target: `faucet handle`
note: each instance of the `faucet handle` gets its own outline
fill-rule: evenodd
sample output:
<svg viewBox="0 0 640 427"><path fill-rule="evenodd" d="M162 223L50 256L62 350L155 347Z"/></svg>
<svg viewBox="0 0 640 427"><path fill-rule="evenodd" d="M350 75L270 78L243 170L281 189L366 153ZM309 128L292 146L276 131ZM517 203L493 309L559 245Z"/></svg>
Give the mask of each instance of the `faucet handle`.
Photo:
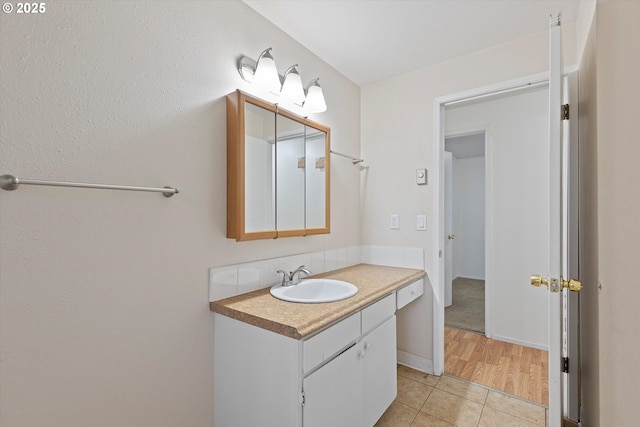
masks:
<svg viewBox="0 0 640 427"><path fill-rule="evenodd" d="M276 273L278 274L282 274L282 280L281 285L284 286L285 286L290 283L291 278L287 272L283 270L277 270Z"/></svg>

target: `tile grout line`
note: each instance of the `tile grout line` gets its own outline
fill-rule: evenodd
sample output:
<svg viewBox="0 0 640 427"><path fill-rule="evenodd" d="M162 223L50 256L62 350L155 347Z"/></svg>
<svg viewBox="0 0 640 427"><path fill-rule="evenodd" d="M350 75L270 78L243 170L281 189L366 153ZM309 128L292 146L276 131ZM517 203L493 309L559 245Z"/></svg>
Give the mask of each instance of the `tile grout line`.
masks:
<svg viewBox="0 0 640 427"><path fill-rule="evenodd" d="M486 405L483 405L482 410L480 416L480 418L478 420L477 427L481 426L480 425L481 420L482 422L482 417L484 414L485 408L486 410Z"/></svg>
<svg viewBox="0 0 640 427"><path fill-rule="evenodd" d="M521 416L516 415L497 408L495 408L491 406L485 405L485 407L488 407L495 411L500 412L514 418L517 418L524 421L537 427L546 427L546 413L545 416L545 420L544 424L539 424L537 423L521 417Z"/></svg>
<svg viewBox="0 0 640 427"><path fill-rule="evenodd" d="M432 385L429 383L416 379L415 376L405 375L399 372L397 375L413 382L424 385L432 389L419 409L407 406L418 411L413 417L410 426L414 423L420 413L424 413L444 422L448 422L426 411L422 410L435 389L482 406L478 422L478 426L486 409L486 407L506 415L540 427L546 427L546 417L547 407L537 402L530 401L524 398L496 389L445 373L441 376L437 376L415 370L422 375L426 375L437 379ZM524 418L520 415L506 411L500 408L496 408L488 404L489 392L493 392L535 407L542 408L545 412L545 417L544 424L538 424L537 422ZM444 376L488 391L483 399L483 403L470 399L466 396L462 396L440 387L441 380Z"/></svg>
<svg viewBox="0 0 640 427"><path fill-rule="evenodd" d="M484 399L484 403L481 404L483 408L482 407L481 417L486 407L488 407L494 410L537 426L542 427L546 427L546 414L547 408L535 402L530 401L517 396L513 396L508 393L499 390L493 389L490 387L468 381L448 374L443 374L451 378L458 379L469 384L500 394L510 397L525 403L541 408L545 410L545 423L541 425L535 422L529 420L519 415L508 412L502 409L493 407L487 403L488 399L488 392ZM475 403L478 403L464 396L460 396L437 387L433 387L440 390Z"/></svg>
<svg viewBox="0 0 640 427"><path fill-rule="evenodd" d="M523 402L528 403L546 410L548 409L548 407L538 402L532 401L516 395L500 390L478 383L473 382L469 380L452 375L444 372L443 377L445 376L459 380L478 387L482 388L501 394L505 395Z"/></svg>
<svg viewBox="0 0 640 427"><path fill-rule="evenodd" d="M431 387L432 389L420 408L412 408L418 411L411 421L410 426L415 421L419 413L422 412L442 421L447 422L433 414L422 410L426 404L429 398L435 389L482 406L482 408L478 422L478 426L487 407L496 411L540 427L546 427L546 418L544 425L542 425L516 414L508 412L502 409L494 407L488 404L489 391L504 395L530 405L544 409L546 414L547 408L536 402L529 401L523 398L498 390L460 378L447 374L441 375L433 386L406 375L399 374L397 375L411 381ZM444 376L460 381L487 391L482 403L470 399L465 396L461 396L439 387L440 381ZM427 374L434 377L433 375Z"/></svg>
<svg viewBox="0 0 640 427"><path fill-rule="evenodd" d="M430 416L445 423L450 424L455 426L455 425L446 420L443 419L437 416L426 411L422 411L422 409L425 406L428 399L435 388L435 386L432 391L427 398L420 409L418 410L418 414L416 414L416 419L417 417L417 415L421 412ZM415 422L415 417L414 420Z"/></svg>

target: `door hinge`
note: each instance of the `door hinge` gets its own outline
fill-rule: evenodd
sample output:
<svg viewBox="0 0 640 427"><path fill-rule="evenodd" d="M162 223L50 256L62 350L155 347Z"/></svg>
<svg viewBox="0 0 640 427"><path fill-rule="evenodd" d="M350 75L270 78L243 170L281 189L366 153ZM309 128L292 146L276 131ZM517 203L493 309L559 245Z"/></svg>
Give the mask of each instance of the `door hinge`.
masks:
<svg viewBox="0 0 640 427"><path fill-rule="evenodd" d="M569 120L570 107L569 104L564 104L562 107L562 120Z"/></svg>
<svg viewBox="0 0 640 427"><path fill-rule="evenodd" d="M569 371L569 358L565 357L562 359L563 365L562 373L568 373Z"/></svg>
<svg viewBox="0 0 640 427"><path fill-rule="evenodd" d="M301 406L304 406L306 402L306 398L304 390L301 390L300 401Z"/></svg>

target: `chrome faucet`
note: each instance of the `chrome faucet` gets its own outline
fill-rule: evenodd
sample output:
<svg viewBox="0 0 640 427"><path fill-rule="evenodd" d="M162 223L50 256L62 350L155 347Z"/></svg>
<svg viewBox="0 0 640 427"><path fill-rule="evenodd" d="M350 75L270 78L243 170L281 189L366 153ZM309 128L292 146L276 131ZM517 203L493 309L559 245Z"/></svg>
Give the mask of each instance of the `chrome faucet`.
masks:
<svg viewBox="0 0 640 427"><path fill-rule="evenodd" d="M287 286L299 284L301 280L300 277L300 273L304 273L307 277L313 273L306 269L304 265L302 265L293 271L288 273L282 270L278 270L277 273L283 275L282 280L281 286Z"/></svg>

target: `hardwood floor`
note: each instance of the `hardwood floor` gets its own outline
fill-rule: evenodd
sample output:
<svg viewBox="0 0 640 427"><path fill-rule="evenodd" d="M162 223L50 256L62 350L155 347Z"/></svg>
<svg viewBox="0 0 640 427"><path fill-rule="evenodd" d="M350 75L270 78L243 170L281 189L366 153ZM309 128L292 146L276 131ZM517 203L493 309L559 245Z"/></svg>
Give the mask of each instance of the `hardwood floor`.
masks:
<svg viewBox="0 0 640 427"><path fill-rule="evenodd" d="M548 352L541 350L495 340L487 338L483 335L459 329L445 327L445 373L526 399L543 405L548 406Z"/></svg>

